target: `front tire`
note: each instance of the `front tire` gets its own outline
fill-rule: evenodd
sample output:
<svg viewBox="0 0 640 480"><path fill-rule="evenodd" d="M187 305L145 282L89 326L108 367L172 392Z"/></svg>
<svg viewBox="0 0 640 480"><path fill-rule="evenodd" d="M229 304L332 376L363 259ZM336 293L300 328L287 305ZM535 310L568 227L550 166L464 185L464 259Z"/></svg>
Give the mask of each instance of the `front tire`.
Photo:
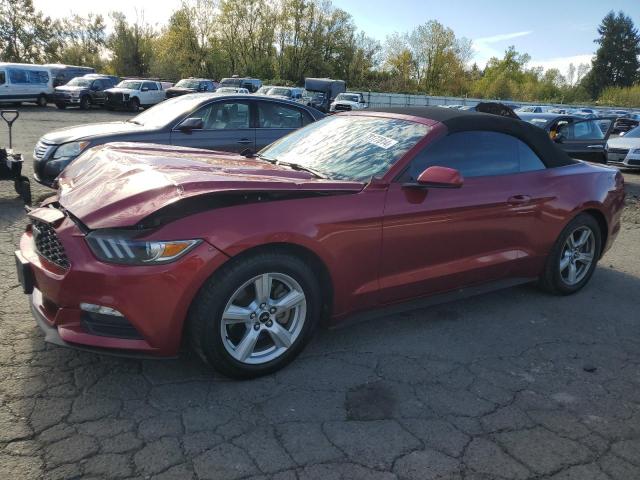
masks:
<svg viewBox="0 0 640 480"><path fill-rule="evenodd" d="M204 285L192 305L189 315L188 328L191 344L202 359L226 376L245 379L265 375L281 369L298 355L312 336L320 319L322 306L319 283L312 269L302 260L296 257L276 252L265 252L231 262L213 275Z"/></svg>
<svg viewBox="0 0 640 480"><path fill-rule="evenodd" d="M90 100L88 96L82 96L80 102L80 109L83 110L88 110L90 107Z"/></svg>
<svg viewBox="0 0 640 480"><path fill-rule="evenodd" d="M140 109L140 103L138 99L139 98L132 98L129 103L130 111L134 112L138 112Z"/></svg>
<svg viewBox="0 0 640 480"><path fill-rule="evenodd" d="M539 279L539 286L546 291L558 295L569 295L577 292L583 288L589 281L594 272L602 250L602 234L600 226L593 216L584 213L577 216L563 229L547 259L543 276Z"/></svg>
<svg viewBox="0 0 640 480"><path fill-rule="evenodd" d="M61 103L57 103L56 106L58 109L62 110L66 109L66 105Z"/></svg>
<svg viewBox="0 0 640 480"><path fill-rule="evenodd" d="M37 106L40 107L46 107L47 105L47 99L45 95L44 94L40 94L37 99L36 102Z"/></svg>

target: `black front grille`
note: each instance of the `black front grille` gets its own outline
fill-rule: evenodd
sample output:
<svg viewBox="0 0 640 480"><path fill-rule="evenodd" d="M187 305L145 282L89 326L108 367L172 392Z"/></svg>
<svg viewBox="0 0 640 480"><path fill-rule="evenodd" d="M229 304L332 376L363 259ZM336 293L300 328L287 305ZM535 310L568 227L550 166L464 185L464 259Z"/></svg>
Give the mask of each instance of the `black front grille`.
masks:
<svg viewBox="0 0 640 480"><path fill-rule="evenodd" d="M627 155L629 151L629 149L611 148L610 147L607 151L611 154L622 155Z"/></svg>
<svg viewBox="0 0 640 480"><path fill-rule="evenodd" d="M627 160L627 163L630 165L636 166L640 166L640 160Z"/></svg>
<svg viewBox="0 0 640 480"><path fill-rule="evenodd" d="M336 110L334 111L351 111L352 109L353 108L349 105L341 104L337 104L334 109Z"/></svg>
<svg viewBox="0 0 640 480"><path fill-rule="evenodd" d="M32 232L37 251L42 256L49 261L58 266L65 269L69 268L70 264L63 246L60 242L54 228L49 224L32 219Z"/></svg>
<svg viewBox="0 0 640 480"><path fill-rule="evenodd" d="M122 92L107 92L106 95L106 103L115 104L122 104L124 100L124 96Z"/></svg>

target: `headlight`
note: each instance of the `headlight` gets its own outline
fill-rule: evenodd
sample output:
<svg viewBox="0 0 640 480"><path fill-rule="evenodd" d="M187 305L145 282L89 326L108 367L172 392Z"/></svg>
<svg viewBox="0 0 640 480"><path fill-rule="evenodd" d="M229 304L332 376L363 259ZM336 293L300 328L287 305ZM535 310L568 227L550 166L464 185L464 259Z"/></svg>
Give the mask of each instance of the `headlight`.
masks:
<svg viewBox="0 0 640 480"><path fill-rule="evenodd" d="M201 242L201 240L155 241L138 240L132 236L141 232L121 232L110 230L112 231L95 231L87 235L86 239L93 253L100 259L106 262L134 265L147 265L168 263L177 260Z"/></svg>
<svg viewBox="0 0 640 480"><path fill-rule="evenodd" d="M80 142L72 142L60 145L55 151L53 155L53 159L68 158L72 158L77 156L89 145L89 141L82 141Z"/></svg>

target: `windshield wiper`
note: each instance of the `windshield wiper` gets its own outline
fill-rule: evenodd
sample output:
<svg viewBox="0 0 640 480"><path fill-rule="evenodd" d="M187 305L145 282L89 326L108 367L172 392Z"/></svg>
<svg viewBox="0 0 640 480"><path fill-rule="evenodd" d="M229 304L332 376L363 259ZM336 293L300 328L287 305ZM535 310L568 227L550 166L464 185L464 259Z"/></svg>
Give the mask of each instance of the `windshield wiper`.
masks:
<svg viewBox="0 0 640 480"><path fill-rule="evenodd" d="M263 155L264 154L257 153L259 154L254 155L254 157L270 163L275 164L277 163L277 159L268 157Z"/></svg>
<svg viewBox="0 0 640 480"><path fill-rule="evenodd" d="M313 175L318 178L327 179L326 175L323 174L311 168L295 163L288 162L284 162L277 159L274 163L278 165L282 165L290 168L297 171L305 171Z"/></svg>
<svg viewBox="0 0 640 480"><path fill-rule="evenodd" d="M313 175L318 178L325 179L329 178L327 176L313 169L296 163L281 161L276 158L272 158L258 153L255 157L275 165L281 165L292 169L298 171L305 171Z"/></svg>

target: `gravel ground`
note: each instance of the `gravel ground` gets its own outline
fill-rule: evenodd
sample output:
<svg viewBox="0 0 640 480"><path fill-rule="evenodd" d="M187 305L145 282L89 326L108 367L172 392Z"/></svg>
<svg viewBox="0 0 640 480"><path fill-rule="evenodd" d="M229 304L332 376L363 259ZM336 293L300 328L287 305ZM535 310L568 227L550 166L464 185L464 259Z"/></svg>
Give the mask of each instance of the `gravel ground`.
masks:
<svg viewBox="0 0 640 480"><path fill-rule="evenodd" d="M17 284L12 255L26 220L9 182L0 182L0 333L0 478L31 478L292 479L497 479L630 480L640 478L640 323L637 303L640 275L640 175L626 174L630 192L624 226L613 249L605 256L588 287L574 297L552 297L525 286L320 333L299 359L280 373L254 381L238 382L218 378L191 357L166 362L114 359L45 345ZM122 118L125 114L26 108L15 129L15 147L29 156L37 137L53 128L70 124ZM34 187L36 197L47 189Z"/></svg>

